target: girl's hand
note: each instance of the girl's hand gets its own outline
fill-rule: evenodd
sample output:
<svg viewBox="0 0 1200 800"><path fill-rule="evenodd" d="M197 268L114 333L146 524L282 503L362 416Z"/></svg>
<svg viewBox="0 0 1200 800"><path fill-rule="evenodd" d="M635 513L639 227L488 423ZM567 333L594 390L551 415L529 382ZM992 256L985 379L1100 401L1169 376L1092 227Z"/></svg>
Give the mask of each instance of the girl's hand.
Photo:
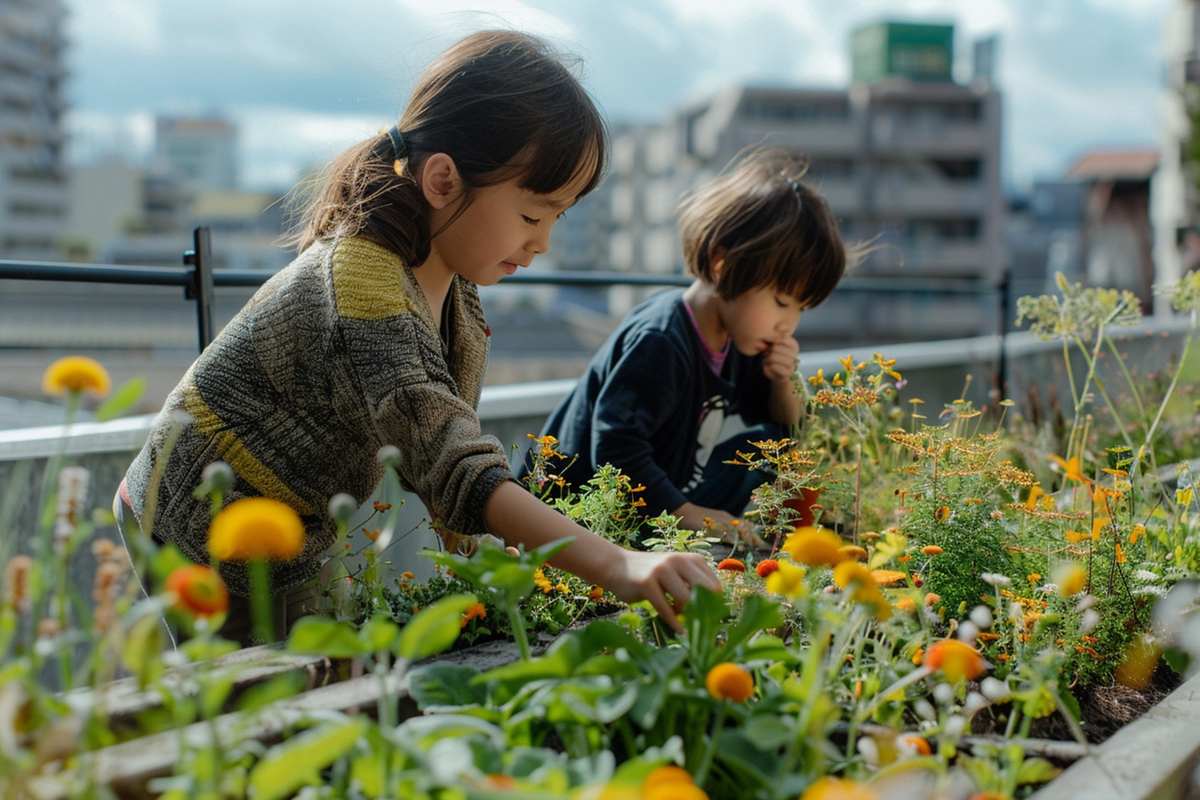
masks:
<svg viewBox="0 0 1200 800"><path fill-rule="evenodd" d="M799 346L797 341L792 335L787 335L773 342L763 359L763 372L768 379L774 382L789 382L796 370L796 366L799 353Z"/></svg>
<svg viewBox="0 0 1200 800"><path fill-rule="evenodd" d="M663 620L677 632L684 631L677 616L689 600L694 586L702 586L716 592L723 590L719 580L705 557L695 553L656 553L622 550L620 556L612 563L608 580L604 586L625 602L648 600Z"/></svg>

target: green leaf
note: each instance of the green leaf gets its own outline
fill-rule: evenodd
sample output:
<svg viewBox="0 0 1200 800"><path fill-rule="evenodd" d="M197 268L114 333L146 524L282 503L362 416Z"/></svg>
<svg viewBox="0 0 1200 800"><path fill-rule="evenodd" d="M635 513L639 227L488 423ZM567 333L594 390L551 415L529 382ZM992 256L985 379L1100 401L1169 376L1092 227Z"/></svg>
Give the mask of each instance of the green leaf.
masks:
<svg viewBox="0 0 1200 800"><path fill-rule="evenodd" d="M366 730L367 722L359 717L345 721L329 724L291 738L282 744L271 748L252 770L249 780L252 795L258 800L271 800L289 796L304 784L317 784L320 780L320 771L331 764L352 748Z"/></svg>
<svg viewBox="0 0 1200 800"><path fill-rule="evenodd" d="M423 712L432 707L482 705L487 699L486 686L472 682L480 673L476 667L458 664L431 664L413 669L408 676L408 692Z"/></svg>
<svg viewBox="0 0 1200 800"><path fill-rule="evenodd" d="M138 620L131 628L122 646L122 661L125 666L136 678L140 689L144 689L162 676L164 669L161 656L165 643L164 621L157 615L147 615Z"/></svg>
<svg viewBox="0 0 1200 800"><path fill-rule="evenodd" d="M364 649L356 631L347 624L319 616L306 616L297 621L288 638L287 649L292 652L321 655L333 658L349 658L364 654Z"/></svg>
<svg viewBox="0 0 1200 800"><path fill-rule="evenodd" d="M402 630L395 644L394 651L397 656L411 662L437 654L450 647L456 639L461 627L461 618L466 609L476 602L476 596L468 594L459 594L449 596L420 611Z"/></svg>
<svg viewBox="0 0 1200 800"><path fill-rule="evenodd" d="M375 615L359 632L359 638L364 652L377 653L389 651L392 647L400 632L399 627L383 615Z"/></svg>
<svg viewBox="0 0 1200 800"><path fill-rule="evenodd" d="M208 718L218 715L223 708L234 686L234 678L229 675L211 677L204 687L200 697L200 705L203 715Z"/></svg>
<svg viewBox="0 0 1200 800"><path fill-rule="evenodd" d="M747 598L741 614L736 624L729 630L725 645L713 660L717 662L730 660L737 648L755 634L767 628L773 629L782 624L783 618L779 604L775 601L761 595L753 594Z"/></svg>
<svg viewBox="0 0 1200 800"><path fill-rule="evenodd" d="M1047 760L1042 758L1026 758L1022 763L1017 774L1017 784L1044 783L1056 777L1062 770Z"/></svg>
<svg viewBox="0 0 1200 800"><path fill-rule="evenodd" d="M1182 675L1186 672L1191 660L1190 654L1186 651L1176 648L1169 648L1164 651L1163 658L1166 664L1174 671L1178 674Z"/></svg>
<svg viewBox="0 0 1200 800"><path fill-rule="evenodd" d="M144 393L147 385L146 379L139 376L131 379L124 384L103 403L95 412L96 421L106 422L119 416L132 407L140 400Z"/></svg>
<svg viewBox="0 0 1200 800"><path fill-rule="evenodd" d="M220 638L210 639L199 638L189 640L180 646L180 650L190 661L195 662L214 660L241 649L238 643Z"/></svg>
<svg viewBox="0 0 1200 800"><path fill-rule="evenodd" d="M258 684L247 689L237 700L236 709L242 712L252 712L293 696L304 690L306 683L305 677L300 673L294 672L278 676L264 683Z"/></svg>
<svg viewBox="0 0 1200 800"><path fill-rule="evenodd" d="M192 565L193 563L183 555L176 545L169 543L160 547L153 556L150 564L152 573L159 584L163 584L171 573L178 568Z"/></svg>

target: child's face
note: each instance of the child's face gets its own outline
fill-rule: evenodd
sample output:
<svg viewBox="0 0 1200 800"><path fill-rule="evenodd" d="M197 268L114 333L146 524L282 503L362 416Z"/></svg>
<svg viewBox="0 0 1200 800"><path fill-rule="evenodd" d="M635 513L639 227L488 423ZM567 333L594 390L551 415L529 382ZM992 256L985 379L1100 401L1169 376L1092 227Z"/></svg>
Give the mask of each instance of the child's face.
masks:
<svg viewBox="0 0 1200 800"><path fill-rule="evenodd" d="M761 287L749 290L732 299L721 299L718 307L722 323L729 334L735 348L743 355L752 356L766 352L774 342L793 335L801 314L801 305L795 298L779 292L771 287Z"/></svg>
<svg viewBox="0 0 1200 800"><path fill-rule="evenodd" d="M479 285L492 285L531 263L535 256L549 252L551 229L565 211L574 203L588 178L586 172L555 193L548 195L536 194L520 186L519 178L476 189L467 208L452 224L433 239L432 248L451 271ZM439 230L436 216L431 222L434 230Z"/></svg>

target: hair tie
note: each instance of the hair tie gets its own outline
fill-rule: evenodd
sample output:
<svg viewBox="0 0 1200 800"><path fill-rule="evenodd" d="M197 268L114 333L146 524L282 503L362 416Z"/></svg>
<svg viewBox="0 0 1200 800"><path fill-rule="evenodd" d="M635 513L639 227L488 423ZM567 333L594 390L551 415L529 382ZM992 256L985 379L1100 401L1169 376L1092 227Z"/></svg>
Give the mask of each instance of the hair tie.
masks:
<svg viewBox="0 0 1200 800"><path fill-rule="evenodd" d="M402 175L402 168L401 160L407 157L409 153L408 145L402 133L396 125L392 125L386 132L391 144L394 155L393 168L397 175Z"/></svg>

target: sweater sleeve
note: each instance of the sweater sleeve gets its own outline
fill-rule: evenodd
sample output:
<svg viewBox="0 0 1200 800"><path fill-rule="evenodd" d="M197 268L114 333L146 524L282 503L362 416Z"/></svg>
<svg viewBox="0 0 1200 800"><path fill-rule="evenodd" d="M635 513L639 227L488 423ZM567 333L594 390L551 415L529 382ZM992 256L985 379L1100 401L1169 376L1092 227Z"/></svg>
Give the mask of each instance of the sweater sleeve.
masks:
<svg viewBox="0 0 1200 800"><path fill-rule="evenodd" d="M343 340L362 390L379 445L393 444L400 452L398 471L404 483L420 497L436 523L458 534L477 535L487 531L482 512L487 500L499 484L512 478L506 456L497 438L482 433L478 415L470 403L459 396L441 350L440 340L412 313L373 320L342 319Z"/></svg>
<svg viewBox="0 0 1200 800"><path fill-rule="evenodd" d="M686 502L686 498L657 460L650 439L678 413L678 397L689 377L684 357L670 340L660 333L649 332L630 343L612 369L597 395L593 410L591 450L592 463L598 466L608 463L619 468L635 485L644 484L645 513L652 515L674 510Z"/></svg>

